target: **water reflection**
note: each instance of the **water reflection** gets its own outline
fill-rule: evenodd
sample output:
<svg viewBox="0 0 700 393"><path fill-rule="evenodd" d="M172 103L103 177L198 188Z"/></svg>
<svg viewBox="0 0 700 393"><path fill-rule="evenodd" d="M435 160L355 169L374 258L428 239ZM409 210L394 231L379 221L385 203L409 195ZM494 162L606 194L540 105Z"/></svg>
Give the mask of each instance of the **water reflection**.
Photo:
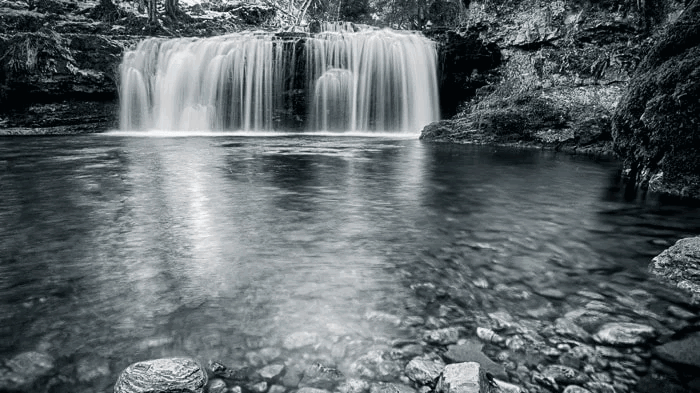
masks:
<svg viewBox="0 0 700 393"><path fill-rule="evenodd" d="M388 345L398 339L419 340L423 329L453 323L468 327L499 309L547 324L578 306L580 290L594 291L609 299L627 299L630 288L659 292L646 273L646 263L674 239L699 232L700 213L697 208L629 203L611 194L609 179L617 164L539 151L428 144L407 140L314 136L277 137L145 138L93 136L88 137L6 139L0 149L0 350L5 358L26 350L42 350L70 364L95 354L110 361L112 383L116 373L132 361L161 356L184 355L250 365L251 352L268 347L297 362L316 360L344 367L371 348ZM312 337L314 346L298 348L288 341L300 332ZM615 312L633 319L642 317L637 310L622 307ZM554 300L536 294L555 288L565 296ZM659 308L668 301L660 297L649 304Z"/></svg>

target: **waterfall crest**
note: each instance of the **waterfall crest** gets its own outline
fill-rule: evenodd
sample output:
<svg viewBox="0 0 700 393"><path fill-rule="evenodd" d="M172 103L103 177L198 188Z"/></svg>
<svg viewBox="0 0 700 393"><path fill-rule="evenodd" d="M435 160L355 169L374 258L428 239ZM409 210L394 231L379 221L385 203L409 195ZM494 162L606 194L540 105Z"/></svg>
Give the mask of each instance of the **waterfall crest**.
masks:
<svg viewBox="0 0 700 393"><path fill-rule="evenodd" d="M270 131L307 130L311 131L416 132L429 123L438 119L439 109L436 70L436 50L433 42L418 34L385 30L368 30L356 32L341 29L316 35L250 32L210 38L150 39L141 42L135 50L125 52L121 67L120 105L120 126L122 130L215 130Z"/></svg>

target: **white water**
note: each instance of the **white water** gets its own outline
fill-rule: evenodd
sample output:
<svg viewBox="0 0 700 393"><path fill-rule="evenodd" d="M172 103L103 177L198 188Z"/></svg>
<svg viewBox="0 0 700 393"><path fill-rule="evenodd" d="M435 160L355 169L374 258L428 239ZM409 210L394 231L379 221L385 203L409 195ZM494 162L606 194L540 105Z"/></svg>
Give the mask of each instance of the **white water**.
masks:
<svg viewBox="0 0 700 393"><path fill-rule="evenodd" d="M291 123L308 131L414 133L439 117L436 71L436 50L433 42L418 34L381 30L370 30L358 32L325 32L309 37L284 39L270 33L245 33L204 39L188 38L166 40L150 39L141 42L135 50L126 52L121 67L120 101L121 100L120 130L239 131L288 131Z"/></svg>

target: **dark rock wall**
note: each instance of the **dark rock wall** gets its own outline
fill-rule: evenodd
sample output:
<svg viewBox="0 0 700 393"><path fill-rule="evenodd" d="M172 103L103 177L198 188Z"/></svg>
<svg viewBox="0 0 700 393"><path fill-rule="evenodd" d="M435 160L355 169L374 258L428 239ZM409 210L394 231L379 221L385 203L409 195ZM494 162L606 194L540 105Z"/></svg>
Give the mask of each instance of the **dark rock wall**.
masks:
<svg viewBox="0 0 700 393"><path fill-rule="evenodd" d="M613 136L617 153L626 160L630 176L640 188L700 199L700 0L692 2L678 20L665 31L641 63L621 100L614 117Z"/></svg>

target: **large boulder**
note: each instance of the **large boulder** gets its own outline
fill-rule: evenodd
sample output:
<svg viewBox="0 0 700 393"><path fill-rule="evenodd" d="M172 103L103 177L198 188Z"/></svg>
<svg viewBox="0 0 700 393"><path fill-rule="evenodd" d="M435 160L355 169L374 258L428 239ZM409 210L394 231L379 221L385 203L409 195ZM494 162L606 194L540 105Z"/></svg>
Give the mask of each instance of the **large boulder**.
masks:
<svg viewBox="0 0 700 393"><path fill-rule="evenodd" d="M616 152L624 158L629 169L630 178L641 188L700 199L700 105L700 0L695 0L685 10L675 23L668 28L639 65L613 117L613 136Z"/></svg>
<svg viewBox="0 0 700 393"><path fill-rule="evenodd" d="M664 251L653 259L649 267L650 272L659 277L688 292L691 303L700 304L700 237L693 237L678 240L674 245Z"/></svg>
<svg viewBox="0 0 700 393"><path fill-rule="evenodd" d="M125 369L119 376L114 388L114 393L202 393L208 381L207 374L203 368L196 360L189 358L164 358L134 363Z"/></svg>

